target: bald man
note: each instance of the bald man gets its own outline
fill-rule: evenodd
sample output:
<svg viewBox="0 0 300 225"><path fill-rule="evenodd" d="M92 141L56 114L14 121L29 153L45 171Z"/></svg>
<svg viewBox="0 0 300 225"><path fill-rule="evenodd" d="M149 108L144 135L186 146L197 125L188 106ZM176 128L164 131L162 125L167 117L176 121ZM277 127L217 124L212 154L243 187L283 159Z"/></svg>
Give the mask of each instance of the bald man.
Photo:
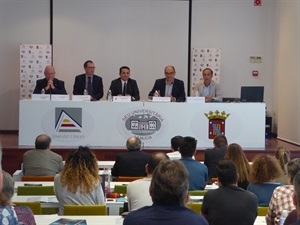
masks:
<svg viewBox="0 0 300 225"><path fill-rule="evenodd" d="M66 95L67 93L64 85L64 81L59 80L56 78L55 77L56 72L54 67L49 65L50 66L46 66L44 72L45 78L36 81L36 86L33 92L33 94L41 94L42 92L43 89L45 93L46 94L57 94Z"/></svg>
<svg viewBox="0 0 300 225"><path fill-rule="evenodd" d="M112 176L116 177L121 176L147 176L147 174L145 170L145 167L151 155L142 151L141 150L141 140L137 137L130 137L126 143L127 151L128 152L117 155L116 160L111 172Z"/></svg>
<svg viewBox="0 0 300 225"><path fill-rule="evenodd" d="M164 70L165 78L159 79L156 80L154 85L148 96L154 96L155 91L157 91L159 96L164 97L170 97L172 102L185 102L186 98L184 86L184 82L180 80L175 78L176 72L174 66L168 65L170 66L166 66Z"/></svg>

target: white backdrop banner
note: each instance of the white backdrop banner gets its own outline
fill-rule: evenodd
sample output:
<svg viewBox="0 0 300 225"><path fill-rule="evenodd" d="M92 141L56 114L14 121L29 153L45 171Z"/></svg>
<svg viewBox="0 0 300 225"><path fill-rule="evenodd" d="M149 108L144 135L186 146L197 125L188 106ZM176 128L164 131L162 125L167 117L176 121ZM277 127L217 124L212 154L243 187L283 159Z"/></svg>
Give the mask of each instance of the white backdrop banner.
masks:
<svg viewBox="0 0 300 225"><path fill-rule="evenodd" d="M42 44L20 44L20 99L30 99L36 84L36 80L44 78L44 68L48 65L52 65L52 49L51 45Z"/></svg>

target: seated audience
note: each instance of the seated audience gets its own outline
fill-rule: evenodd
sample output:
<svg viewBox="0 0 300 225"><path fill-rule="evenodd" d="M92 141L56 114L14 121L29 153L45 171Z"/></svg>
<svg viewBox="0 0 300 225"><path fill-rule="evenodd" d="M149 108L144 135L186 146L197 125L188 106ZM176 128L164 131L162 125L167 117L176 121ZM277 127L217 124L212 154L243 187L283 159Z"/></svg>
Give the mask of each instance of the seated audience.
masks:
<svg viewBox="0 0 300 225"><path fill-rule="evenodd" d="M33 94L42 94L42 90L44 90L44 94L57 94L66 95L67 93L64 85L64 81L56 79L55 77L55 73L56 75L55 68L52 66L46 66L44 72L45 77L44 79L40 79L36 81L36 86L33 92Z"/></svg>
<svg viewBox="0 0 300 225"><path fill-rule="evenodd" d="M98 166L97 160L95 154L87 147L83 147L81 146L77 149L72 151L65 162L65 166L61 173L56 175L54 179L54 184L55 194L59 202L59 210L58 214L63 216L64 209L64 205L94 205L105 204L105 199L98 172L99 171Z"/></svg>
<svg viewBox="0 0 300 225"><path fill-rule="evenodd" d="M216 165L219 160L224 158L225 153L227 148L228 143L227 142L227 138L223 135L216 135L213 141L214 147L215 148L210 149L206 149L204 153L204 164L207 166L208 170L208 177L210 181L212 179L210 178L215 178L217 177L216 172Z"/></svg>
<svg viewBox="0 0 300 225"><path fill-rule="evenodd" d="M116 79L111 82L110 89L113 97L114 96L131 96L131 100L133 101L137 101L141 98L140 97L138 86L136 80L130 78L130 68L126 66L122 66L119 70L119 75L120 77Z"/></svg>
<svg viewBox="0 0 300 225"><path fill-rule="evenodd" d="M224 157L230 159L234 162L237 167L237 170L239 175L238 180L238 186L246 190L248 186L249 182L250 166L250 165L246 156L240 145L233 143L234 144L230 144L227 149Z"/></svg>
<svg viewBox="0 0 300 225"><path fill-rule="evenodd" d="M181 161L185 166L189 173L189 190L203 190L205 186L208 176L208 170L206 166L192 158L195 155L196 151L197 141L195 138L187 136L188 137L183 137L180 143L179 152L180 150L181 156Z"/></svg>
<svg viewBox="0 0 300 225"><path fill-rule="evenodd" d="M17 206L13 204L11 200L14 194L14 181L11 175L4 171L2 171L3 175L3 187L2 191L0 195L0 224L9 224L9 225L13 224L34 225L36 224L32 210L29 207L25 206Z"/></svg>
<svg viewBox="0 0 300 225"><path fill-rule="evenodd" d="M129 211L137 210L138 209L144 206L152 205L152 201L151 197L149 193L149 188L152 177L153 172L156 167L157 167L159 163L168 159L167 155L163 153L156 153L152 154L145 168L147 173L147 177L142 179L139 179L129 183L127 187L127 193L128 207Z"/></svg>
<svg viewBox="0 0 300 225"><path fill-rule="evenodd" d="M271 199L269 205L268 213L266 216L266 221L267 225L279 225L280 223L280 217L283 210L287 210L289 212L295 209L292 196L294 192L293 180L295 176L299 171L300 173L300 158L295 158L288 162L287 167L287 173L289 184L287 185L276 187L274 191Z"/></svg>
<svg viewBox="0 0 300 225"><path fill-rule="evenodd" d="M176 72L174 66L168 65L170 66L166 66L164 70L165 78L159 79L156 80L152 89L149 93L148 96L154 96L157 90L157 97L170 97L172 102L185 102L186 98L184 87L184 82L181 80L175 78Z"/></svg>
<svg viewBox="0 0 300 225"><path fill-rule="evenodd" d="M45 134L41 134L36 138L35 143L35 149L25 152L23 156L23 175L30 176L53 176L61 171L63 167L63 160L61 156L55 153L50 150L51 138Z"/></svg>
<svg viewBox="0 0 300 225"><path fill-rule="evenodd" d="M216 170L218 179L219 187L218 189L208 191L205 195L203 199L202 210L201 208L202 213L209 223L209 224L220 225L226 225L224 224L233 225L253 225L256 219L257 215L257 200L256 196L252 193L245 190L237 186L238 174L237 169L234 163L229 159L222 159L217 163Z"/></svg>
<svg viewBox="0 0 300 225"><path fill-rule="evenodd" d="M213 73L212 69L208 68L205 68L202 72L203 79L202 79L197 83L195 84L194 91L195 92L194 95L198 95L202 97L205 97L205 102L208 102L221 101L222 95L220 87L220 85L212 79L213 75Z"/></svg>
<svg viewBox="0 0 300 225"><path fill-rule="evenodd" d="M147 176L145 169L146 164L147 164L150 157L150 154L141 151L142 144L140 139L137 137L130 137L126 143L127 151L128 152L117 155L115 163L111 171L112 176L116 177L121 176Z"/></svg>
<svg viewBox="0 0 300 225"><path fill-rule="evenodd" d="M282 175L282 171L278 161L272 156L260 154L255 157L250 170L250 175L249 184L247 190L251 191L257 196L258 200L258 206L268 206L270 202L273 192L276 187L281 186L281 184L273 181L277 179Z"/></svg>
<svg viewBox="0 0 300 225"><path fill-rule="evenodd" d="M181 155L179 151L180 142L182 138L182 136L177 135L179 136L174 136L171 140L171 148L172 152L168 153L167 154L171 161L172 160L177 160L181 158Z"/></svg>
<svg viewBox="0 0 300 225"><path fill-rule="evenodd" d="M288 178L287 175L287 164L290 160L290 151L284 147L280 146L282 147L278 147L275 153L275 157L279 162L283 172L283 176L276 180L277 181L280 183L285 184L289 184Z"/></svg>
<svg viewBox="0 0 300 225"><path fill-rule="evenodd" d="M124 219L123 225L139 225L144 224L167 225L180 225L184 224L193 225L208 225L207 221L200 215L184 206L189 199L188 190L188 172L182 163L178 160L166 160L159 164L154 171L149 190L153 203L151 206L146 206L134 211L130 212Z"/></svg>

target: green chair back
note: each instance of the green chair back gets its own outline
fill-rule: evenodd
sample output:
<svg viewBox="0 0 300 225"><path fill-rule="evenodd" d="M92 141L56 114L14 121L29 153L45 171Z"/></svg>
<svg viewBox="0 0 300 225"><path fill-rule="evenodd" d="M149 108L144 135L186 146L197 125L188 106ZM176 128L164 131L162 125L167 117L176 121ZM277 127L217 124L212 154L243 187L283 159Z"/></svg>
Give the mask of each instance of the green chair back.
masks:
<svg viewBox="0 0 300 225"><path fill-rule="evenodd" d="M258 216L266 216L268 212L268 206L258 206Z"/></svg>
<svg viewBox="0 0 300 225"><path fill-rule="evenodd" d="M18 186L17 193L17 195L55 195L54 188L54 186Z"/></svg>
<svg viewBox="0 0 300 225"><path fill-rule="evenodd" d="M202 203L194 202L189 202L188 204L187 202L187 207L199 214L201 214Z"/></svg>
<svg viewBox="0 0 300 225"><path fill-rule="evenodd" d="M114 188L114 193L123 194L127 194L127 185L115 185Z"/></svg>
<svg viewBox="0 0 300 225"><path fill-rule="evenodd" d="M13 202L15 205L20 206L27 206L31 209L35 216L36 215L41 215L42 213L41 203L39 202Z"/></svg>
<svg viewBox="0 0 300 225"><path fill-rule="evenodd" d="M107 215L107 210L106 205L65 205L64 208L64 215Z"/></svg>
<svg viewBox="0 0 300 225"><path fill-rule="evenodd" d="M204 196L207 192L207 190L191 190L190 192L189 190L189 195L192 196Z"/></svg>

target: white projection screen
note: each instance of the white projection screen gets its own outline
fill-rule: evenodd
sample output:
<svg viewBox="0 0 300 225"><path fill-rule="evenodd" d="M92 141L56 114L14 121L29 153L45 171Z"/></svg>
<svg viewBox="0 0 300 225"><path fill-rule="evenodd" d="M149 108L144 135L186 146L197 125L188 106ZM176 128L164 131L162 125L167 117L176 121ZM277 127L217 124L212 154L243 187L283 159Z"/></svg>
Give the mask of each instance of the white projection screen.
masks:
<svg viewBox="0 0 300 225"><path fill-rule="evenodd" d="M131 1L123 0L119 1L111 0L107 1L95 0L53 0L53 64L56 68L56 77L65 81L66 87L68 94L72 94L74 79L75 75L84 73L83 64L86 60L90 59L94 61L96 68L95 74L100 75L103 79L105 96L111 81L119 76L119 68L124 65L131 67L131 78L136 79L140 90L141 100L147 100L148 93L152 89L155 79L164 77L163 69L167 65L173 65L176 69L176 77L185 81L185 89L187 94L188 46L188 1L173 1L139 0Z"/></svg>

